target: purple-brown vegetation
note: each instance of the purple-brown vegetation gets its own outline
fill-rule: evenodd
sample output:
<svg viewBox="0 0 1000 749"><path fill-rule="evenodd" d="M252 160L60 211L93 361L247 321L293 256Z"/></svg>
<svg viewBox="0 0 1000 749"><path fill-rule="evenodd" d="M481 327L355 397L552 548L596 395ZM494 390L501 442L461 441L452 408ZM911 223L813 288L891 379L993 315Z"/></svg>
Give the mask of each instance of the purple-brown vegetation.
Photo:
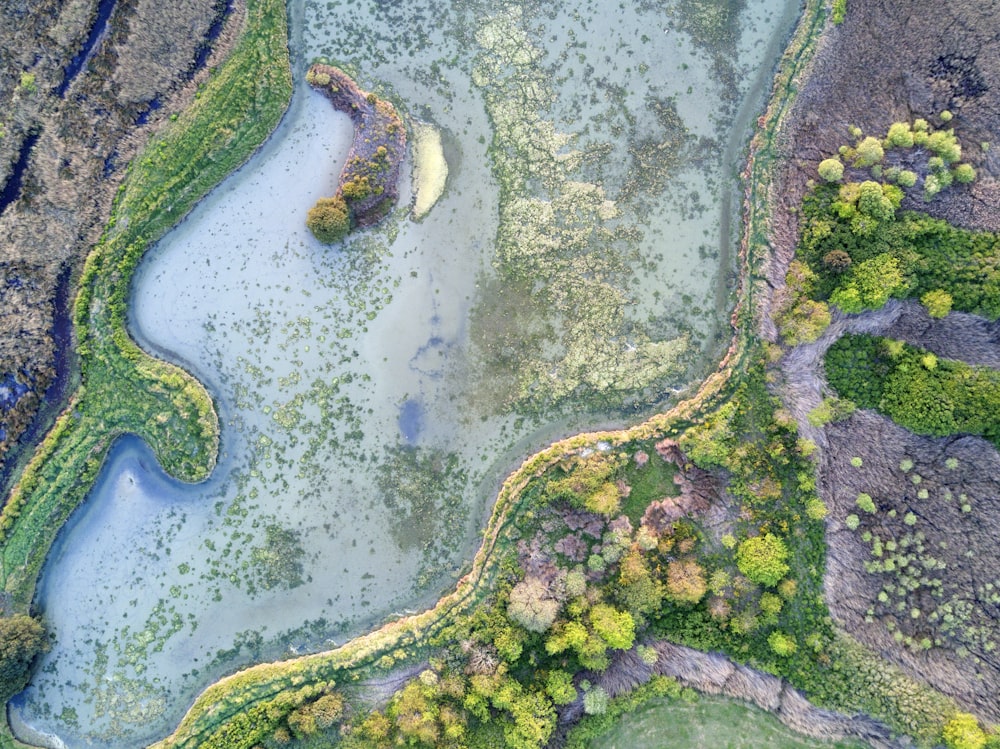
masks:
<svg viewBox="0 0 1000 749"><path fill-rule="evenodd" d="M307 75L307 81L330 100L334 107L350 116L355 127L354 138L345 164L340 175L334 200L343 201L349 212L350 228L374 225L387 214L398 197L398 183L401 164L405 154L406 134L402 121L392 104L364 91L344 72L333 66L317 63L311 67ZM316 228L310 220L310 228L316 233Z"/></svg>

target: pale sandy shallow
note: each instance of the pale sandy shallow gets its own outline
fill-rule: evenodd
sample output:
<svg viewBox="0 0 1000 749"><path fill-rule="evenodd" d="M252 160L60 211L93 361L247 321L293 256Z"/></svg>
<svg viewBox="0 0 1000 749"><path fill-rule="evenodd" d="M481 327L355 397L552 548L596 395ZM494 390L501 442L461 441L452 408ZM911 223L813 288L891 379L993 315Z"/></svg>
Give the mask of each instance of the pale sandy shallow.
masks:
<svg viewBox="0 0 1000 749"><path fill-rule="evenodd" d="M445 189L448 175L448 166L445 156L440 132L431 125L419 122L412 122L411 141L413 156L412 184L414 196L412 214L414 219L421 220L439 200Z"/></svg>

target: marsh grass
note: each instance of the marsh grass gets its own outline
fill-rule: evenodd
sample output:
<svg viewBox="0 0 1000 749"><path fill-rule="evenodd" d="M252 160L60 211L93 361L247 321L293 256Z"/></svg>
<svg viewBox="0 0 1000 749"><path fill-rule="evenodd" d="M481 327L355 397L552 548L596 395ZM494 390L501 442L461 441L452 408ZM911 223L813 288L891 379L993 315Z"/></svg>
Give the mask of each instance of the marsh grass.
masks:
<svg viewBox="0 0 1000 749"><path fill-rule="evenodd" d="M271 0L249 2L246 31L228 60L203 87L195 103L133 162L118 196L106 231L87 259L73 312L81 360L82 384L31 460L0 516L3 547L0 571L5 592L24 610L30 605L38 575L57 532L88 493L111 444L120 434L135 433L150 444L164 469L179 480L198 481L207 477L215 465L219 426L209 393L192 377L179 368L149 356L136 345L127 332L126 309L131 278L146 249L191 210L208 191L250 157L278 123L291 94L284 4Z"/></svg>

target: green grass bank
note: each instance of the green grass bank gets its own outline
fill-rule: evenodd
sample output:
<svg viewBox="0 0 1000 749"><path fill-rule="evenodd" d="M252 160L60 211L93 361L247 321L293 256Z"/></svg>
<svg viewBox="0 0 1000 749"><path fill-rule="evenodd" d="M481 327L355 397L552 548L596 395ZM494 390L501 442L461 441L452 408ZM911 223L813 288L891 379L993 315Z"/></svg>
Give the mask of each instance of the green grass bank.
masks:
<svg viewBox="0 0 1000 749"><path fill-rule="evenodd" d="M131 279L146 249L182 219L206 193L249 158L277 126L290 100L292 84L288 53L286 8L282 0L249 0L241 37L227 59L200 88L192 105L150 143L132 164L116 199L105 234L86 260L73 313L80 358L81 383L67 407L37 449L0 513L0 583L17 611L29 611L38 577L56 535L90 490L111 445L122 434L135 433L149 443L165 471L182 481L203 481L215 467L220 427L209 393L188 372L145 354L128 335L126 309ZM5 729L0 746L15 745Z"/></svg>

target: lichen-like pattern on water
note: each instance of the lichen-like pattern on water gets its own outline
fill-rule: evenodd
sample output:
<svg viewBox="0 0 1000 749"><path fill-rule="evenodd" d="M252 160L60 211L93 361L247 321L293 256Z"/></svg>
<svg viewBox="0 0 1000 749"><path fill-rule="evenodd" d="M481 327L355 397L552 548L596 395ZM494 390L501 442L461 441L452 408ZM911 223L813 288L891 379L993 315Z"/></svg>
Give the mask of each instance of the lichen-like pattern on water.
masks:
<svg viewBox="0 0 1000 749"><path fill-rule="evenodd" d="M144 346L191 369L214 393L223 425L222 455L213 478L198 486L182 486L164 477L142 442L126 438L115 447L91 496L60 537L47 564L38 601L57 639L32 685L14 707L26 722L76 745L139 746L169 731L200 688L238 665L329 646L397 613L427 604L452 583L475 548L479 524L502 476L525 454L557 436L647 412L706 371L725 336L737 156L748 134L739 117L763 103L752 82L767 81L799 6L790 0L608 2L334 2L290 6L306 23L292 35L299 79L317 56L344 67L361 85L438 130L448 170L443 193L418 223L409 219L408 180L402 180L400 204L383 224L326 249L305 229L305 213L319 196L331 193L352 138L351 122L300 81L289 114L267 146L150 253L135 280L131 324Z"/></svg>

